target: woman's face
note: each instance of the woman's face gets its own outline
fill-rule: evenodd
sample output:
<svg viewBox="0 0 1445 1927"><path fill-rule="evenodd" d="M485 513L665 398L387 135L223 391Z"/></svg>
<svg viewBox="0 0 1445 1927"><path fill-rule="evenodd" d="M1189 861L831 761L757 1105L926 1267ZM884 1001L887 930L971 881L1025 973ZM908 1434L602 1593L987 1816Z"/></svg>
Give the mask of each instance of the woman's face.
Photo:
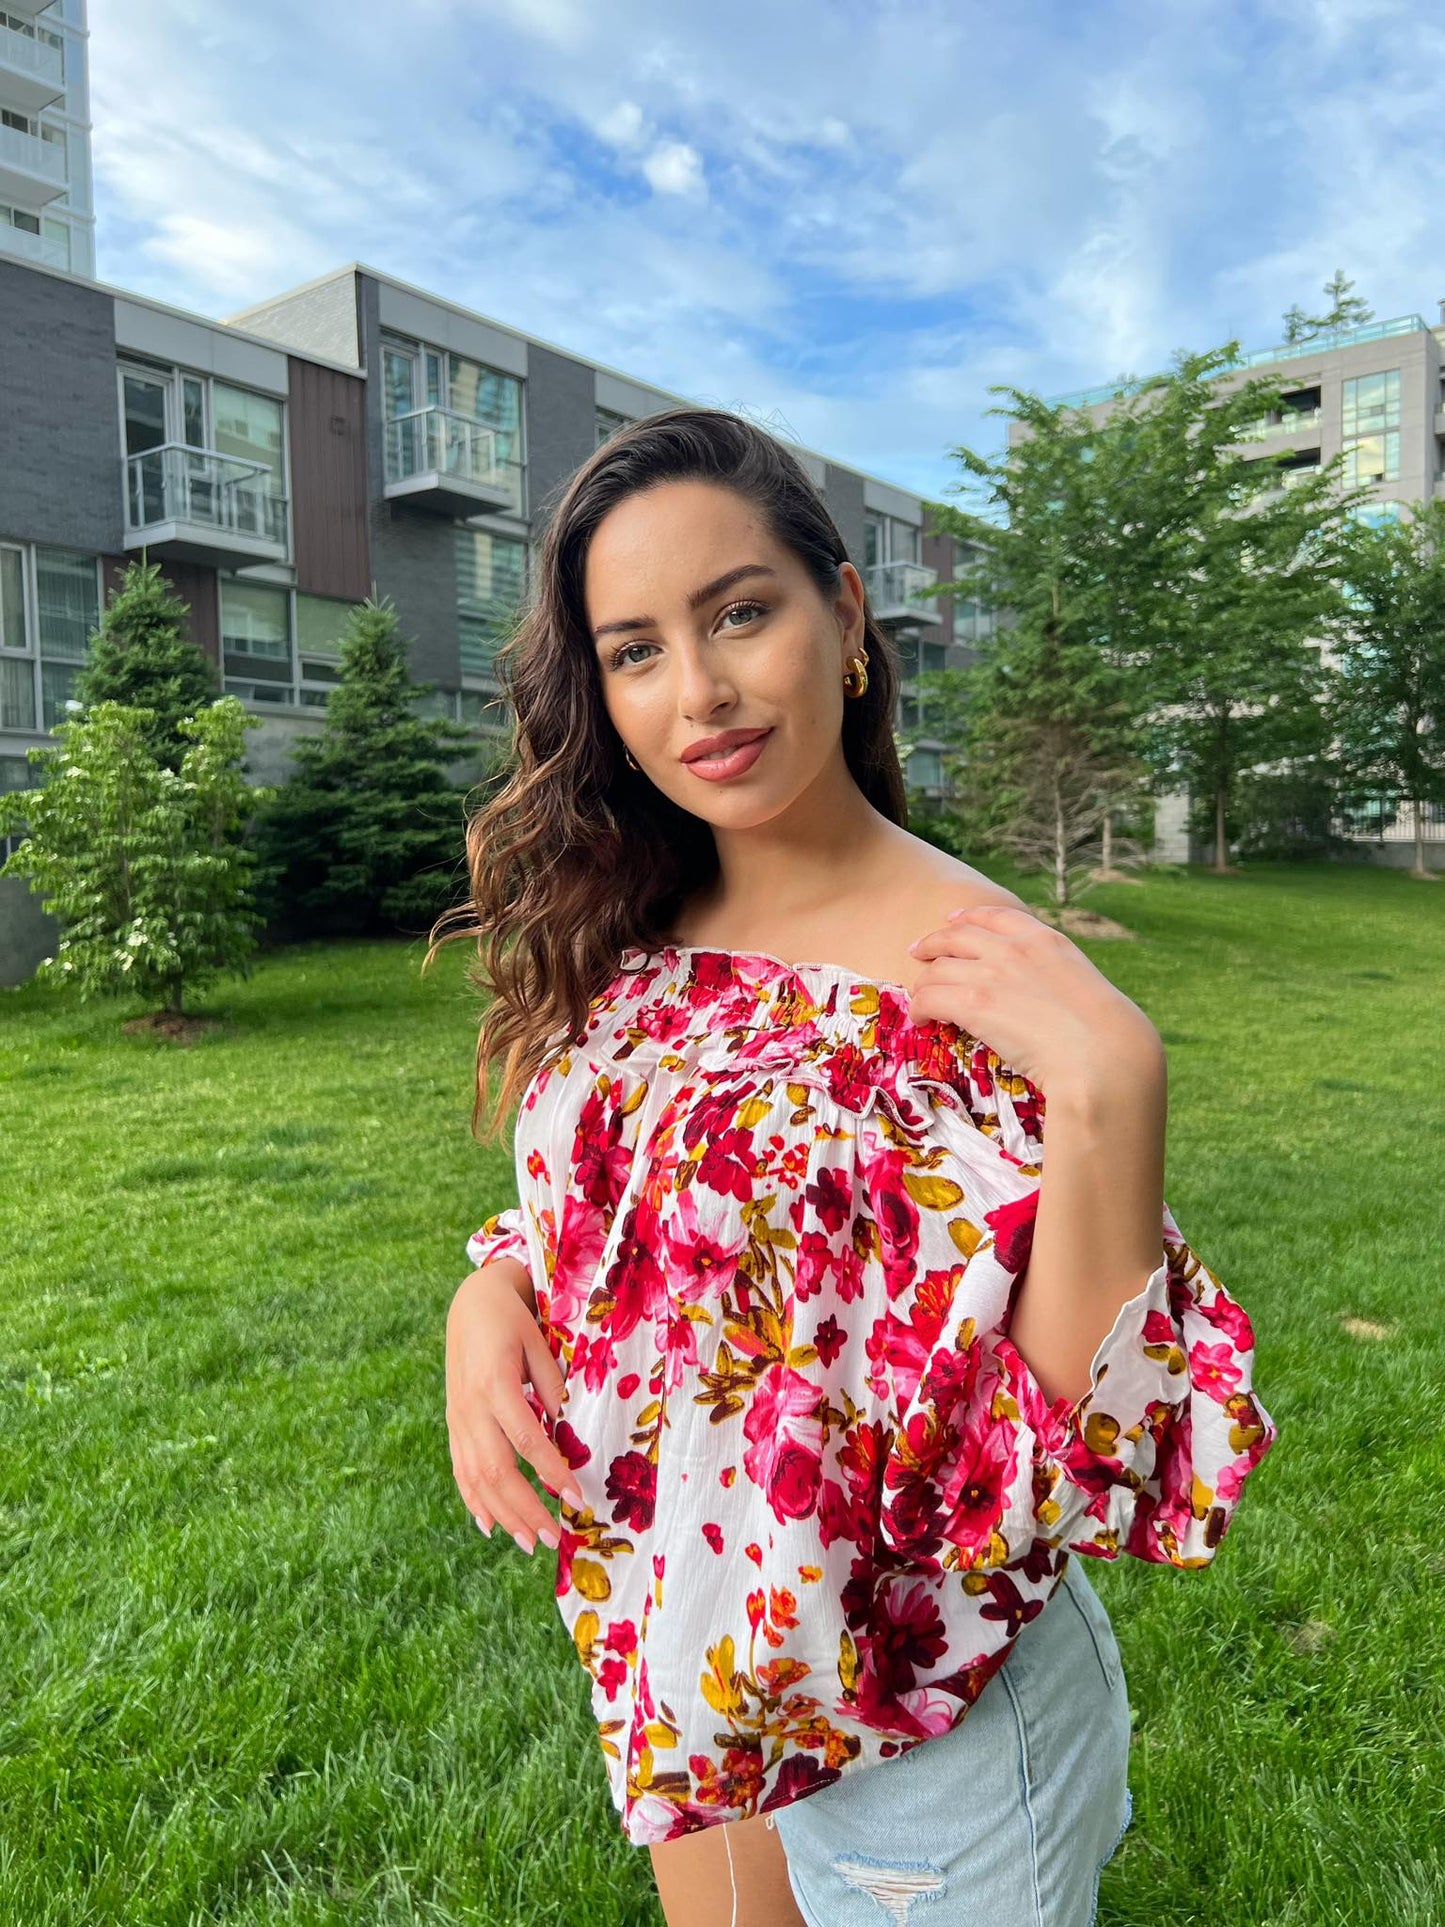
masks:
<svg viewBox="0 0 1445 1927"><path fill-rule="evenodd" d="M826 774L832 779L846 773L841 738L846 662L864 647L864 593L853 564L841 563L842 584L835 604L825 602L798 558L774 542L754 508L734 491L709 482L674 481L631 495L608 513L593 534L585 566L584 597L606 710L623 743L649 779L679 806L722 827L747 827L775 816ZM683 752L724 731L768 731L746 770L709 779Z"/></svg>

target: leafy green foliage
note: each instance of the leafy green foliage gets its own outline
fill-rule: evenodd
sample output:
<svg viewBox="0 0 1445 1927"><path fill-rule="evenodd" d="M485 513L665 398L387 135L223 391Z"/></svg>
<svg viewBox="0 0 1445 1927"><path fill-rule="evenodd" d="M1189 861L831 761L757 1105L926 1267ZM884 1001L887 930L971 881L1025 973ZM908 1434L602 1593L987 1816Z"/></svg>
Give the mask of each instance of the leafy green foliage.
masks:
<svg viewBox="0 0 1445 1927"><path fill-rule="evenodd" d="M1347 560L1349 588L1329 706L1330 721L1338 742L1346 807L1357 807L1377 794L1388 793L1415 804L1416 869L1425 868L1421 840L1423 805L1445 803L1445 640L1445 502L1416 503L1410 520L1353 529Z"/></svg>
<svg viewBox="0 0 1445 1927"><path fill-rule="evenodd" d="M444 719L422 717L414 702L436 685L412 683L394 606L369 601L354 608L341 638L341 677L330 694L322 732L296 742L294 771L257 818L254 844L262 872L262 903L269 921L293 936L356 936L425 928L456 898L458 867L464 862L464 791L455 788L444 773L460 745L477 746L472 732Z"/></svg>
<svg viewBox="0 0 1445 1927"><path fill-rule="evenodd" d="M77 988L81 998L130 993L164 1000L167 1010L181 1012L183 991L225 974L245 974L258 934L252 894L252 858L239 839L257 798L241 774L245 729L258 726L235 697L224 697L176 724L187 745L178 772L165 767L151 750L155 712L106 700L56 728L59 745L26 752L43 771L40 787L0 795L0 832L27 831L0 874L25 876L62 926L56 954L38 965L38 980Z"/></svg>
<svg viewBox="0 0 1445 1927"><path fill-rule="evenodd" d="M172 592L158 565L134 561L127 565L121 585L110 598L75 686L74 699L87 707L108 701L151 712L150 720L139 727L152 754L160 765L178 773L188 746L179 722L215 700L221 689L214 665L184 631L189 606Z"/></svg>

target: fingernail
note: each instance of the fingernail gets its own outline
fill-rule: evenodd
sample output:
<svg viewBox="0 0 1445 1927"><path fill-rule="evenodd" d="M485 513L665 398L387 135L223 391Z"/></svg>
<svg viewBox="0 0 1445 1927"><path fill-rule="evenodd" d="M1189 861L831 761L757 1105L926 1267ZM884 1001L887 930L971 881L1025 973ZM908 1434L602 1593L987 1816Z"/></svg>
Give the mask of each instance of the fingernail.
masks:
<svg viewBox="0 0 1445 1927"><path fill-rule="evenodd" d="M521 1550L529 1556L533 1553L534 1547L525 1534L514 1532L512 1534L515 1542Z"/></svg>
<svg viewBox="0 0 1445 1927"><path fill-rule="evenodd" d="M584 1507L585 1502L579 1490L572 1484L563 1489L560 1497L575 1509L580 1510Z"/></svg>
<svg viewBox="0 0 1445 1927"><path fill-rule="evenodd" d="M947 920L955 920L967 914L969 909L965 906L956 909L948 914Z"/></svg>
<svg viewBox="0 0 1445 1927"><path fill-rule="evenodd" d="M473 1515L475 1523L480 1531L487 1537L491 1537L491 1527L483 1522L479 1516Z"/></svg>
<svg viewBox="0 0 1445 1927"><path fill-rule="evenodd" d="M554 1551L558 1549L559 1539L557 1531L554 1527L549 1526L539 1529L538 1539Z"/></svg>

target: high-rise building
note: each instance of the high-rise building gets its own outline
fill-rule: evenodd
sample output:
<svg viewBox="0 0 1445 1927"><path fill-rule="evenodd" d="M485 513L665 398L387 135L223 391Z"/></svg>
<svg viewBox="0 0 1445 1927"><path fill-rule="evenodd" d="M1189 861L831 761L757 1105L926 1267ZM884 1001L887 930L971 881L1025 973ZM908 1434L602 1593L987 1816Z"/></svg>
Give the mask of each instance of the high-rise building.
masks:
<svg viewBox="0 0 1445 1927"><path fill-rule="evenodd" d="M50 4L28 5L22 0L0 0L0 254L91 277L95 266L86 0L50 0Z"/></svg>

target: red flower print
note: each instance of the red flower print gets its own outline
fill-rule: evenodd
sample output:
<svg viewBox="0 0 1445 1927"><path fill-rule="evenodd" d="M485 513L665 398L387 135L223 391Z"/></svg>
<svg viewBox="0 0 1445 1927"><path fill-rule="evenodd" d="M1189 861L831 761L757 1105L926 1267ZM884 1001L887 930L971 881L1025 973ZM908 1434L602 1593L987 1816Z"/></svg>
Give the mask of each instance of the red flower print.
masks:
<svg viewBox="0 0 1445 1927"><path fill-rule="evenodd" d="M835 1316L830 1313L829 1317L820 1324L815 1332L813 1341L821 1363L826 1367L831 1367L847 1342L848 1333L839 1325Z"/></svg>
<svg viewBox="0 0 1445 1927"><path fill-rule="evenodd" d="M833 1250L829 1239L815 1229L801 1233L796 1256L794 1279L794 1294L800 1304L824 1290L833 1265Z"/></svg>
<svg viewBox="0 0 1445 1927"><path fill-rule="evenodd" d="M1037 1188L1023 1197L1004 1204L986 1214L985 1222L994 1234L996 1256L1005 1270L1016 1276L1025 1269L1031 1252L1040 1194Z"/></svg>
<svg viewBox="0 0 1445 1927"><path fill-rule="evenodd" d="M803 1194L826 1231L836 1235L850 1219L853 1201L851 1172L840 1168L825 1167L815 1171Z"/></svg>
<svg viewBox="0 0 1445 1927"><path fill-rule="evenodd" d="M724 1536L720 1526L710 1521L701 1525L701 1532L713 1552L720 1555L724 1550Z"/></svg>
<svg viewBox="0 0 1445 1927"><path fill-rule="evenodd" d="M716 1210L716 1202L706 1190L691 1185L676 1197L665 1234L665 1263L674 1294L681 1302L694 1304L716 1299L730 1287L735 1275L739 1256L747 1249L748 1235L745 1227L734 1228L730 1235L717 1236L709 1227L720 1220L725 1222L725 1214ZM700 1209L699 1195L705 1200Z"/></svg>
<svg viewBox="0 0 1445 1927"><path fill-rule="evenodd" d="M606 1493L619 1520L640 1532L650 1530L654 1519L656 1492L656 1467L639 1451L629 1451L613 1460L606 1481Z"/></svg>
<svg viewBox="0 0 1445 1927"><path fill-rule="evenodd" d="M1199 1314L1219 1330L1237 1351L1251 1351L1255 1343L1255 1336L1250 1319L1242 1306L1220 1290L1210 1303L1199 1305Z"/></svg>

